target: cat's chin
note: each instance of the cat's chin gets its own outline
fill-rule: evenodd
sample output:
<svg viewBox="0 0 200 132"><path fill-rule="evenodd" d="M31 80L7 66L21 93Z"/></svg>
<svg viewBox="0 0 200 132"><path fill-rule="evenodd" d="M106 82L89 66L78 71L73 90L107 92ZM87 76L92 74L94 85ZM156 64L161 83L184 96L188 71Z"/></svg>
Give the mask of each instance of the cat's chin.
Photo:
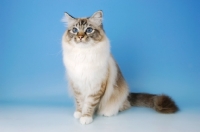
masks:
<svg viewBox="0 0 200 132"><path fill-rule="evenodd" d="M91 44L90 43L78 42L80 43L76 43L72 44L75 46L73 47L82 48L86 48L91 47Z"/></svg>
<svg viewBox="0 0 200 132"><path fill-rule="evenodd" d="M83 46L84 47L89 45L89 43L83 42L74 43L77 45L75 46Z"/></svg>
<svg viewBox="0 0 200 132"><path fill-rule="evenodd" d="M71 43L76 47L84 48L91 47L93 45L94 45L95 42L91 41L87 41L87 42L82 41L78 42L75 41Z"/></svg>
<svg viewBox="0 0 200 132"><path fill-rule="evenodd" d="M87 44L87 43L83 41L78 41L80 42L76 42L76 44Z"/></svg>

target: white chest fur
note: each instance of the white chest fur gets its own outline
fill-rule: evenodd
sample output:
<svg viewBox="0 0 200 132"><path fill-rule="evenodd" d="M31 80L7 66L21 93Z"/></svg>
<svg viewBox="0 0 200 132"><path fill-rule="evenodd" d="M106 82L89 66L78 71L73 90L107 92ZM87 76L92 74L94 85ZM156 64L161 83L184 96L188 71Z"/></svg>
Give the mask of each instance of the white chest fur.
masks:
<svg viewBox="0 0 200 132"><path fill-rule="evenodd" d="M110 55L109 49L109 45L108 41L103 41L105 42L96 43L98 44L86 48L74 47L66 43L63 43L63 59L65 66L67 70L68 77L69 77L71 81L73 81L77 88L81 89L80 90L85 92L89 90L92 91L97 91L94 89L98 89L98 86L100 86L102 82L105 78L107 73L108 67L108 63Z"/></svg>

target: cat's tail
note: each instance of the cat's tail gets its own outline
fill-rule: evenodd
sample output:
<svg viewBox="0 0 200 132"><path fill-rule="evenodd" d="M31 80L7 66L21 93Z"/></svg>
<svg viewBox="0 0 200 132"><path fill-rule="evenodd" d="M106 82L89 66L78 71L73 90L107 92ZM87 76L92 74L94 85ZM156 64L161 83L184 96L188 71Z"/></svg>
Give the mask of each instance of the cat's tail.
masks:
<svg viewBox="0 0 200 132"><path fill-rule="evenodd" d="M161 113L174 113L178 111L178 108L174 101L168 96L164 95L159 95L143 93L130 93L128 97L129 103L130 101L131 106L143 106L147 107L152 108Z"/></svg>

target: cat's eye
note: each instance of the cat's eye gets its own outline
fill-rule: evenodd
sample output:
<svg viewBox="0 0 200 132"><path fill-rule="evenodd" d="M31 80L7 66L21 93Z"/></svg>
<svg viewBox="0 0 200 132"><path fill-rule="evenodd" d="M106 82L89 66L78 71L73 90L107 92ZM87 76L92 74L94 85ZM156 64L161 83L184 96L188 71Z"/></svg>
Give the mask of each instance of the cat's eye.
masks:
<svg viewBox="0 0 200 132"><path fill-rule="evenodd" d="M78 31L78 29L74 27L72 30L73 33L77 33Z"/></svg>
<svg viewBox="0 0 200 132"><path fill-rule="evenodd" d="M89 27L86 29L86 33L92 33L93 29L94 28Z"/></svg>

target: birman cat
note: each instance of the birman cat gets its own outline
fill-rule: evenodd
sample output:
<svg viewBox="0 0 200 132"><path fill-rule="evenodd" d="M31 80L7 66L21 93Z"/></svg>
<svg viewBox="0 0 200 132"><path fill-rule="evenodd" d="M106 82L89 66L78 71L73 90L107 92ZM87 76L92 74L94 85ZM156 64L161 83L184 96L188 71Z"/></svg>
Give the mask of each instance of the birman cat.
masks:
<svg viewBox="0 0 200 132"><path fill-rule="evenodd" d="M64 34L62 38L63 57L63 61L67 72L68 81L71 89L75 98L76 109L74 113L74 117L80 120L80 124L88 124L92 122L94 113L104 116L112 116L118 114L118 112L128 109L132 106L143 106L152 108L161 113L174 113L179 109L171 98L165 95L160 95L141 93L130 93L128 86L120 70L118 65L111 54L110 49L110 44L109 40L104 31L102 23L103 17L103 11L96 11L91 17L77 18L73 17L66 12L63 21L67 24L67 29Z"/></svg>

